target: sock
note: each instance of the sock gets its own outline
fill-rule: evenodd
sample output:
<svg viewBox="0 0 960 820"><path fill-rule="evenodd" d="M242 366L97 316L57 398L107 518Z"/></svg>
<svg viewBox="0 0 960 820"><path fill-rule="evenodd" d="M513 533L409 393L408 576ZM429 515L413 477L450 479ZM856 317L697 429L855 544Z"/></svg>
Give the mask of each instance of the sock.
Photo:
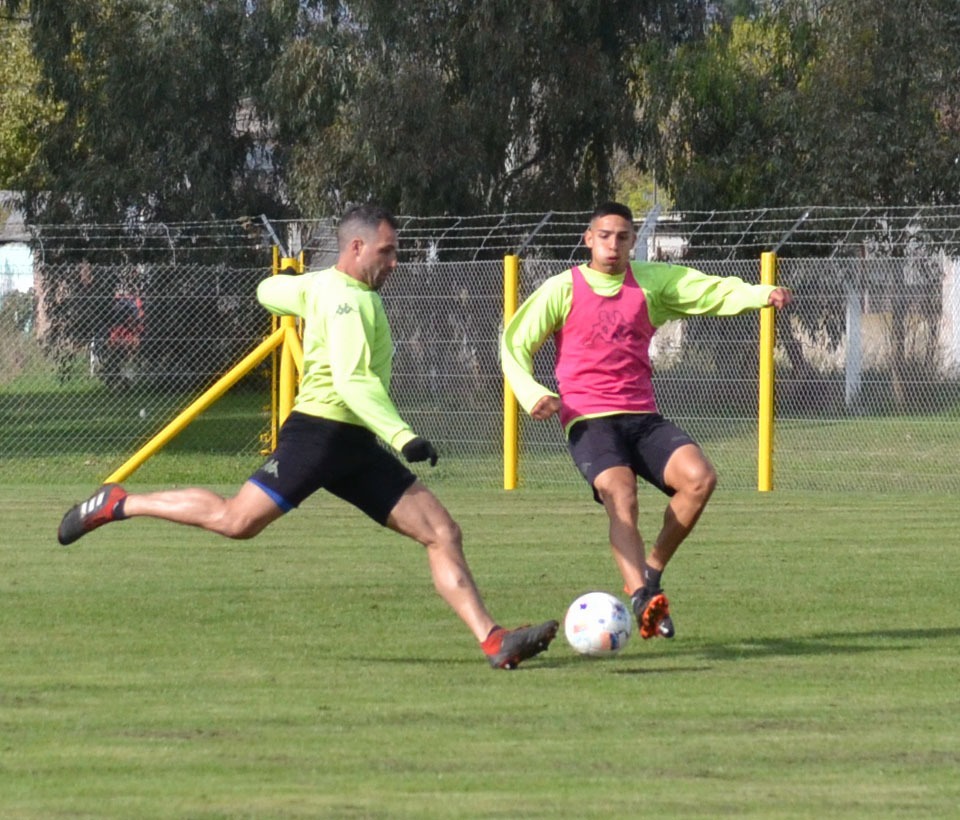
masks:
<svg viewBox="0 0 960 820"><path fill-rule="evenodd" d="M490 631L481 645L484 652L488 655L494 654L500 650L505 629L496 624Z"/></svg>
<svg viewBox="0 0 960 820"><path fill-rule="evenodd" d="M661 588L661 578L663 570L656 570L646 567L644 570L644 585L647 589L658 590Z"/></svg>
<svg viewBox="0 0 960 820"><path fill-rule="evenodd" d="M124 511L126 496L125 496L117 502L114 506L112 515L114 520L123 520L127 517Z"/></svg>

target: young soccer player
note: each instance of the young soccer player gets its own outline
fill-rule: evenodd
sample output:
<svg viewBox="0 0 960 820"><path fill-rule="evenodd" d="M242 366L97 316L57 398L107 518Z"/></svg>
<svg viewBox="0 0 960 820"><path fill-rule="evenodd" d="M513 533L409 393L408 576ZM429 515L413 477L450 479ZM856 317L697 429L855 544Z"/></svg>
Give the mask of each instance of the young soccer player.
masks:
<svg viewBox="0 0 960 820"><path fill-rule="evenodd" d="M502 366L519 402L534 419L546 420L558 414L572 458L608 515L610 544L644 638L674 636L675 630L661 575L681 543L691 532L714 490L717 478L714 468L691 436L657 413L649 351L655 329L669 320L694 315L733 315L771 305L783 309L792 299L788 289L744 283L740 278L711 276L684 266L629 260L636 237L631 210L613 201L595 209L583 239L591 254L590 265L577 265L547 280L525 301L505 328L501 345ZM662 490L670 499L658 534L648 557L638 527L637 477ZM557 354L555 367L559 396L533 378L533 356L550 334L555 336Z"/></svg>

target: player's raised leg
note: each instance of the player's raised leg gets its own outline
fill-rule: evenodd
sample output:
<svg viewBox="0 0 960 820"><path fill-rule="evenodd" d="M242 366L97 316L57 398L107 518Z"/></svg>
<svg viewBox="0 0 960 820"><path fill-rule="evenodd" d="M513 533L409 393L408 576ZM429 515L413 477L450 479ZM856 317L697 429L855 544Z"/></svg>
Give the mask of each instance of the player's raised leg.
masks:
<svg viewBox="0 0 960 820"><path fill-rule="evenodd" d="M284 510L261 488L252 482L246 482L235 496L225 498L205 488L188 488L141 494L129 494L117 484L106 485L85 501L70 509L61 521L57 539L66 546L91 531L110 522L143 516L201 528L233 539L244 539L254 537L269 524L284 514Z"/></svg>
<svg viewBox="0 0 960 820"><path fill-rule="evenodd" d="M128 496L125 506L126 517L145 516L201 528L232 539L247 539L255 536L271 523L283 515L285 511L258 484L248 481L243 484L235 496L225 498L205 488L188 488Z"/></svg>
<svg viewBox="0 0 960 820"><path fill-rule="evenodd" d="M697 444L686 444L672 453L664 469L664 484L674 492L665 511L662 526L649 556L648 565L662 571L678 548L695 526L715 489L717 481L716 471Z"/></svg>

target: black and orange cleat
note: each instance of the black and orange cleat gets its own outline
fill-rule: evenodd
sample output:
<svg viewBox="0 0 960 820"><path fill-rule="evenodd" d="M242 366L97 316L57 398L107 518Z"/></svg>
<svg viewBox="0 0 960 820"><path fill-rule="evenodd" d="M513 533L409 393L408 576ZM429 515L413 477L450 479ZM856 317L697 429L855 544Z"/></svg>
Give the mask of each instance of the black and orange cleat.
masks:
<svg viewBox="0 0 960 820"><path fill-rule="evenodd" d="M559 624L555 619L536 626L522 626L512 630L507 630L499 627L493 630L482 645L484 651L492 667L511 670L516 668L521 662L546 651L558 630Z"/></svg>
<svg viewBox="0 0 960 820"><path fill-rule="evenodd" d="M72 507L64 516L58 529L58 540L61 545L69 545L90 531L115 520L122 520L123 516L118 514L117 507L127 496L126 492L119 484L105 484L95 494L85 501Z"/></svg>
<svg viewBox="0 0 960 820"><path fill-rule="evenodd" d="M655 637L674 638L675 630L669 611L669 603L662 590L650 590L642 587L632 598L633 609L637 619L641 638L645 640Z"/></svg>

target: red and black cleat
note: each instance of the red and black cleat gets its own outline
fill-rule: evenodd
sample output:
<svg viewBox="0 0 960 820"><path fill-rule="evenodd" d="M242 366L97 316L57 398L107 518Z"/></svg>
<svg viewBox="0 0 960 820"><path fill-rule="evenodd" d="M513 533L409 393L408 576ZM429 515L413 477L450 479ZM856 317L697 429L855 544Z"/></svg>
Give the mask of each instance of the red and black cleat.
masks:
<svg viewBox="0 0 960 820"><path fill-rule="evenodd" d="M61 545L69 545L87 533L109 522L123 519L117 513L117 505L127 497L126 491L119 484L105 484L95 494L85 501L72 507L64 516L58 529L58 540Z"/></svg>
<svg viewBox="0 0 960 820"><path fill-rule="evenodd" d="M557 633L559 626L558 621L552 620L536 626L524 626L511 630L497 628L483 643L483 648L492 667L503 669L515 669L521 662L546 651Z"/></svg>

